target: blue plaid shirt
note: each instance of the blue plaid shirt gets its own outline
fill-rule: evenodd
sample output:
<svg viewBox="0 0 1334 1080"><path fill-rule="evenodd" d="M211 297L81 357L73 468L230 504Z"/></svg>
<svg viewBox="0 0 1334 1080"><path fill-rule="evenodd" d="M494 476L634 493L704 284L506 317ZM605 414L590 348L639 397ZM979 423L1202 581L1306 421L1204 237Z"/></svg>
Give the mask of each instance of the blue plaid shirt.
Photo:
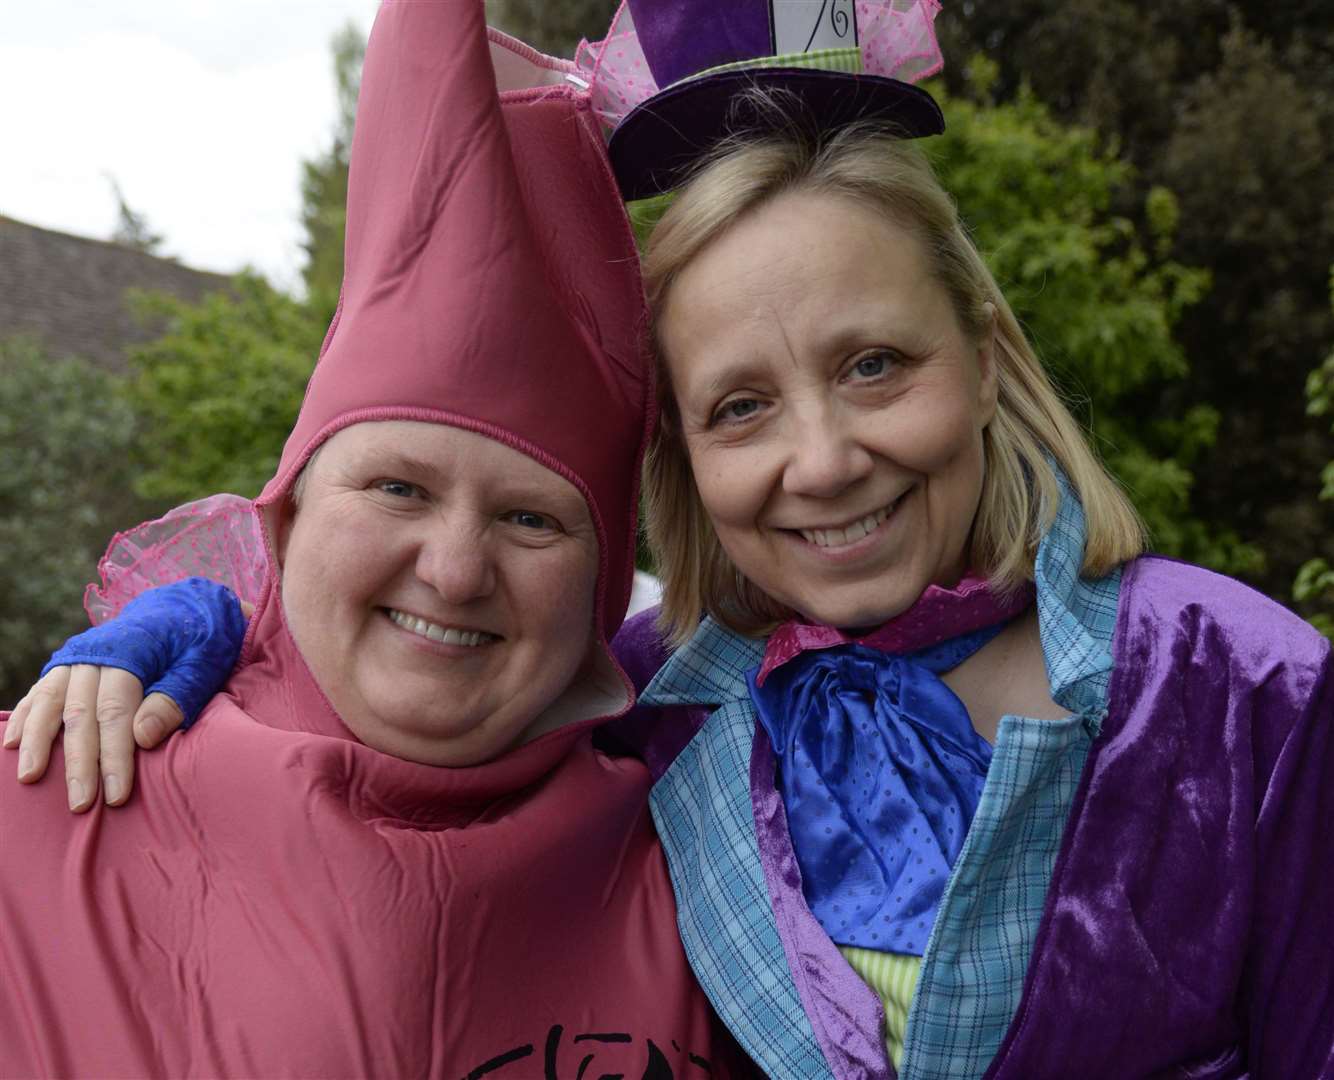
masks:
<svg viewBox="0 0 1334 1080"><path fill-rule="evenodd" d="M1015 1012L1069 810L1091 744L1105 714L1121 573L1091 582L1078 577L1084 541L1083 507L1066 492L1056 520L1039 548L1035 569L1039 625L1052 698L1072 715L1057 722L1008 715L1002 719L981 802L949 881L927 946L907 1026L901 1076L906 1080L980 1077L994 1057ZM693 969L715 1007L744 1048L772 1076L787 1078L871 1076L862 1059L852 1060L806 1012L794 982L771 905L753 819L750 774L756 723L745 677L762 659L764 645L706 620L691 641L666 664L640 698L645 706L704 706L715 710L654 788L651 803L677 894L679 929ZM883 1076L894 1072L883 1057Z"/></svg>

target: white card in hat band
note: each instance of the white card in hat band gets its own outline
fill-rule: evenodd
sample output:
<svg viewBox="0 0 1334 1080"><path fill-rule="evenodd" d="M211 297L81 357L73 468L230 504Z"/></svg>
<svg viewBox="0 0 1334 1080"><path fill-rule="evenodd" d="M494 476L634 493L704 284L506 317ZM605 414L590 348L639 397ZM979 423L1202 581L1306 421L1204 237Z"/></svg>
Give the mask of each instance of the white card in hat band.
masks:
<svg viewBox="0 0 1334 1080"><path fill-rule="evenodd" d="M769 0L773 33L774 50L776 54L799 54L815 50L850 47L859 44L854 0Z"/></svg>

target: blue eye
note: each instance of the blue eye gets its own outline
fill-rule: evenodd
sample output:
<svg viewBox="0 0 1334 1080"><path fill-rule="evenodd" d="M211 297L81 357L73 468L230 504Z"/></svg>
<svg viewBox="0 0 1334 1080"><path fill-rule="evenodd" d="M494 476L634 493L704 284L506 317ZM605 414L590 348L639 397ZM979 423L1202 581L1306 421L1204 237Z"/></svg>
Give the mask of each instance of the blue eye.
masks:
<svg viewBox="0 0 1334 1080"><path fill-rule="evenodd" d="M713 422L731 422L742 421L755 414L760 409L760 402L755 399L734 399L727 402L717 410L713 417Z"/></svg>
<svg viewBox="0 0 1334 1080"><path fill-rule="evenodd" d="M408 482L392 479L384 479L376 482L376 487L386 494L399 498L413 498L422 495L421 489L415 485Z"/></svg>
<svg viewBox="0 0 1334 1080"><path fill-rule="evenodd" d="M547 530L558 527L555 520L537 512L519 510L508 514L508 520L526 529Z"/></svg>
<svg viewBox="0 0 1334 1080"><path fill-rule="evenodd" d="M889 365L889 357L884 353L875 353L862 357L855 363L852 370L856 376L867 379L877 377L885 373Z"/></svg>

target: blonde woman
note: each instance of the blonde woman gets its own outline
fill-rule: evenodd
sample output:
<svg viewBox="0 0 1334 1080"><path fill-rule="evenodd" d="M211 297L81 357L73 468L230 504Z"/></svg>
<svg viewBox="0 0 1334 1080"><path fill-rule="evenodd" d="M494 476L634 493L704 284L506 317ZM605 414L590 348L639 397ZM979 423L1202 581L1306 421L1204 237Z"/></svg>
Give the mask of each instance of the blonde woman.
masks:
<svg viewBox="0 0 1334 1080"><path fill-rule="evenodd" d="M1330 1000L1334 886L1318 823L1332 812L1334 698L1329 645L1292 614L1237 583L1196 568L1145 556L1137 517L1089 450L919 152L903 142L855 128L823 140L779 135L728 148L694 175L656 228L645 262L661 360L661 421L649 454L647 519L665 589L659 624L676 651L640 697L641 707L694 707L699 730L654 789L656 820L673 869L691 956L711 955L721 971L755 934L739 911L763 909L835 1075L857 1075L882 1014L902 1076L1324 1076L1334 1065L1334 1017L1314 1002ZM649 652L653 631L641 621L622 633ZM747 867L756 879L745 902L735 898ZM848 981L834 946L865 986Z"/></svg>

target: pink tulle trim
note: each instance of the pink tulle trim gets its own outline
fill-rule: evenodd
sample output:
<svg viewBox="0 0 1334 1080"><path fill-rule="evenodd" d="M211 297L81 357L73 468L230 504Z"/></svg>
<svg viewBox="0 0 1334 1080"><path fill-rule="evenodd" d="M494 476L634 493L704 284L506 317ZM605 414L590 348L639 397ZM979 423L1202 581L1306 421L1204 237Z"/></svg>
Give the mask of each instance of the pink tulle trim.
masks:
<svg viewBox="0 0 1334 1080"><path fill-rule="evenodd" d="M856 6L863 73L914 83L941 71L943 60L932 24L941 6L936 0L858 0ZM607 128L614 128L632 109L660 91L643 53L627 3L622 2L604 39L598 42L581 41L574 59L580 78L588 83L593 109Z"/></svg>
<svg viewBox="0 0 1334 1080"><path fill-rule="evenodd" d="M216 495L175 508L163 517L137 526L114 537L99 565L100 586L91 583L85 591L84 606L94 626L114 617L132 599L147 589L192 577L204 577L228 586L243 600L254 603L263 590L268 564L261 527L250 500L234 495Z"/></svg>
<svg viewBox="0 0 1334 1080"><path fill-rule="evenodd" d="M940 9L938 0L860 0L857 4L860 44L864 73L893 78L905 83L915 83L935 75L943 69L943 59L934 30L934 21Z"/></svg>

